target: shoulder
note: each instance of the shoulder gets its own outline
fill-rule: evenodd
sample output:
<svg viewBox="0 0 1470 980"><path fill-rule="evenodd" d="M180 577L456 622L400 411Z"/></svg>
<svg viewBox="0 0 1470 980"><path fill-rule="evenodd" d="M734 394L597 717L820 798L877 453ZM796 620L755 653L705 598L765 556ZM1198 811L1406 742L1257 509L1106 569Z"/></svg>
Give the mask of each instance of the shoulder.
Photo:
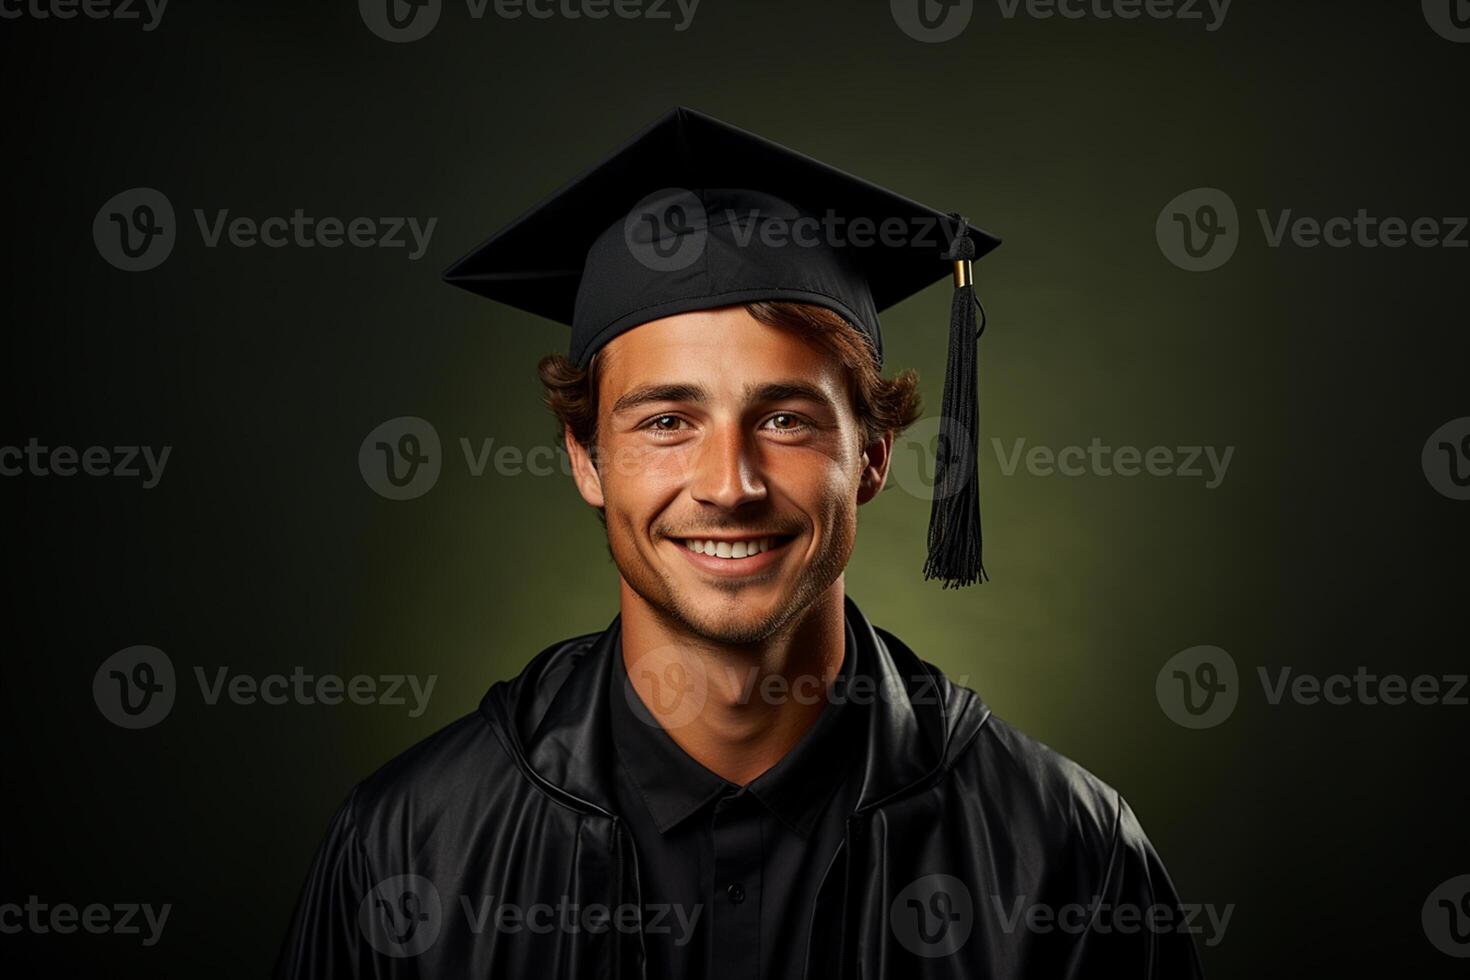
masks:
<svg viewBox="0 0 1470 980"><path fill-rule="evenodd" d="M358 783L344 805L345 815L360 833L401 833L405 826L428 826L462 814L499 809L536 790L526 773L519 749L518 718L533 725L597 634L588 634L558 641L540 651L515 676L493 683L477 708L405 749Z"/></svg>
<svg viewBox="0 0 1470 980"><path fill-rule="evenodd" d="M1072 853L1077 861L1106 866L1120 837L1136 823L1119 793L1087 769L998 717L972 688L949 678L936 666L920 657L892 632L873 627L907 685L921 725L943 759L932 780L947 819L994 839L1007 836L1021 849L1037 848L1039 854ZM938 704L938 712L919 707ZM922 683L914 684L909 675L920 677Z"/></svg>
<svg viewBox="0 0 1470 980"><path fill-rule="evenodd" d="M359 823L374 816L406 809L422 809L444 791L446 784L462 784L467 779L475 781L501 767L505 753L478 712L472 712L457 719L404 750L359 782L353 791L352 801Z"/></svg>
<svg viewBox="0 0 1470 980"><path fill-rule="evenodd" d="M989 712L973 739L953 761L950 778L961 808L979 812L988 824L1040 852L1068 856L1071 861L1102 872L1118 858L1120 849L1147 845L1141 827L1119 791L1081 765Z"/></svg>

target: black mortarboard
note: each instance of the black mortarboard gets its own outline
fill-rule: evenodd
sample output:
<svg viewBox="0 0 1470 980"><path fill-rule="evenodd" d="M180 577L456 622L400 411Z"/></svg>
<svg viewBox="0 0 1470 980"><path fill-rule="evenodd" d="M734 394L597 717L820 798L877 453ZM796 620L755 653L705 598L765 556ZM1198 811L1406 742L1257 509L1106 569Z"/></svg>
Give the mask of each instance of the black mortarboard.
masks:
<svg viewBox="0 0 1470 980"><path fill-rule="evenodd" d="M970 263L1000 243L956 214L940 212L694 110L680 106L486 240L447 270L444 280L498 301L572 326L569 358L584 368L598 349L625 330L676 313L763 300L808 302L837 311L868 338L880 369L883 348L877 313L953 272L955 284L925 578L942 578L946 587L983 580L977 477L976 308Z"/></svg>

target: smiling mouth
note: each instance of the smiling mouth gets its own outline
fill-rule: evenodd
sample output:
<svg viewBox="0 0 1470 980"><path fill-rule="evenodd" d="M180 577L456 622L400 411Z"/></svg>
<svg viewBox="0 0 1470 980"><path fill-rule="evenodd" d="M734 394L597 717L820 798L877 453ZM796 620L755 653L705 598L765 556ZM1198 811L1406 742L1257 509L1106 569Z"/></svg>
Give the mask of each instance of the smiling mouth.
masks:
<svg viewBox="0 0 1470 980"><path fill-rule="evenodd" d="M672 539L691 553L723 559L734 560L749 558L781 547L794 539L795 534L756 536L737 539L674 538Z"/></svg>

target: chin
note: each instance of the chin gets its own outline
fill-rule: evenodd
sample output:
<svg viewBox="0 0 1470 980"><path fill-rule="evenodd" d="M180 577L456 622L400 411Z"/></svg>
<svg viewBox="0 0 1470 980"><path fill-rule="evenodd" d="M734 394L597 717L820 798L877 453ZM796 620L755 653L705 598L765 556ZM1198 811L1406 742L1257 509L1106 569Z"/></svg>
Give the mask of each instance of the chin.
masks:
<svg viewBox="0 0 1470 980"><path fill-rule="evenodd" d="M755 643L764 640L775 632L770 616L747 613L738 613L734 615L699 616L694 622L685 621L693 631L709 641L731 645Z"/></svg>
<svg viewBox="0 0 1470 980"><path fill-rule="evenodd" d="M763 639L773 631L773 623L783 619L782 599L789 596L789 592L778 588L775 582L759 586L749 584L732 588L700 580L666 581L658 597L649 601L667 615L683 624L692 632L711 641L726 643L747 643Z"/></svg>

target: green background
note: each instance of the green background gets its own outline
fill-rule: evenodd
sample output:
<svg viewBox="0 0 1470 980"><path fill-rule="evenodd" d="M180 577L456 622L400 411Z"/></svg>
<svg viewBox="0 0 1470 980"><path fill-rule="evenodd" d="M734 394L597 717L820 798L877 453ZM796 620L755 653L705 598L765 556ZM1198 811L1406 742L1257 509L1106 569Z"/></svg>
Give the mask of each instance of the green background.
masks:
<svg viewBox="0 0 1470 980"><path fill-rule="evenodd" d="M0 444L173 445L163 482L23 477L1 479L12 585L4 673L7 756L0 900L174 903L157 948L121 936L0 936L0 954L16 964L166 975L260 976L268 970L320 833L351 785L394 754L475 706L486 688L559 638L602 629L617 612L616 577L598 523L565 476L471 476L457 441L532 448L554 443L534 367L567 331L439 284L442 268L671 106L686 104L976 222L1005 240L977 269L991 322L982 344L982 495L990 585L956 592L921 581L928 499L896 485L863 509L847 589L869 618L978 691L1000 716L1087 766L1130 800L1187 901L1237 906L1223 943L1201 950L1210 975L1461 975L1423 936L1419 907L1436 884L1470 870L1461 799L1467 707L1268 705L1255 671L1463 673L1466 507L1433 491L1418 462L1426 437L1466 408L1465 249L1268 248L1255 209L1309 215L1466 215L1462 96L1470 49L1435 35L1414 3L1234 3L1220 31L1180 21L1005 18L988 2L957 40L922 45L900 32L885 4L702 2L688 31L664 21L473 20L454 2L425 40L391 45L369 33L352 3L171 6L155 32L112 22L6 20L6 387L15 397ZM403 250L204 247L191 211L309 215L438 217L428 256L411 263ZM204 705L192 671L291 672L438 674L431 708ZM1093 437L1116 445L1236 447L1221 487L1189 479L1005 475L990 442L1085 446ZM171 717L145 732L113 728L91 702L92 672L113 651L142 642L166 650L185 682ZM430 419L445 444L444 474L426 497L394 503L372 494L356 468L359 443L378 423L403 414ZM126 275L99 258L90 225L103 201L135 185L163 190L180 216L180 243L158 270ZM1190 732L1169 721L1154 698L1155 675L1172 654L1201 643L1226 648L1242 670L1241 705L1219 728ZM1201 185L1225 189L1241 212L1239 250L1220 270L1190 274L1167 262L1154 236L1155 217L1176 194ZM937 286L883 315L888 368L916 367L931 412L940 404L950 291Z"/></svg>

